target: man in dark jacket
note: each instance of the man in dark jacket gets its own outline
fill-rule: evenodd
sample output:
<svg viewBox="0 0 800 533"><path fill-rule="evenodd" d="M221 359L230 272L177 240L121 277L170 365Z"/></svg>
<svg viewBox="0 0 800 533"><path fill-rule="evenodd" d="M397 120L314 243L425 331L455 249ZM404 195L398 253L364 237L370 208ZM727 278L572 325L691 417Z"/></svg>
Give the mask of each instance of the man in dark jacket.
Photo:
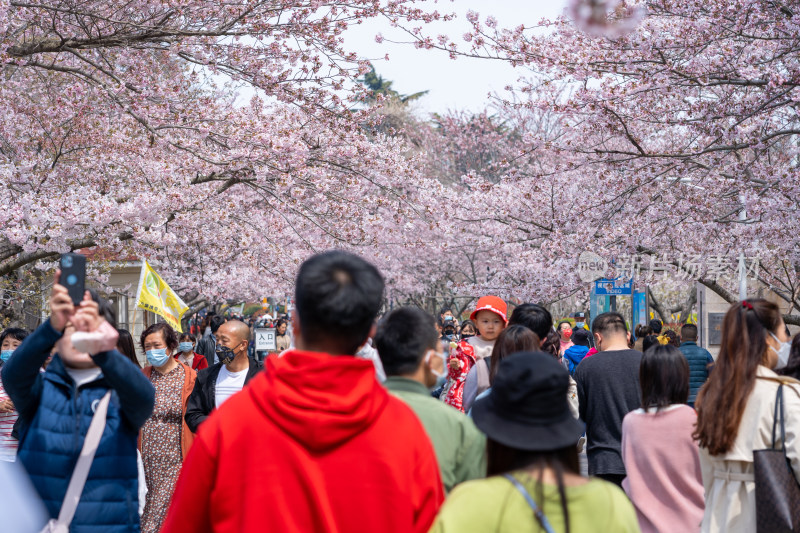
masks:
<svg viewBox="0 0 800 533"><path fill-rule="evenodd" d="M714 361L710 353L705 349L697 345L697 340L698 330L696 325L692 324L685 324L681 329L681 341L680 350L686 358L690 369L690 392L687 404L693 407L699 390L708 378L710 368L714 365Z"/></svg>
<svg viewBox="0 0 800 533"><path fill-rule="evenodd" d="M205 357L209 365L213 365L218 362L216 358L217 337L216 334L221 325L225 322L224 318L218 315L213 315L209 321L210 334L204 336L199 340L195 351Z"/></svg>
<svg viewBox="0 0 800 533"><path fill-rule="evenodd" d="M70 528L73 533L101 531L115 533L139 532L138 498L137 439L139 430L151 414L154 406L155 390L140 369L115 349L118 333L106 320L100 317L98 303L86 298L76 310L66 288L59 284L57 272L50 301L51 317L22 343L2 368L2 382L19 413L20 442L18 456L53 519L58 515L97 404L110 389L111 396L103 432ZM73 345L72 335L78 330L97 334L87 353L79 353ZM57 351L45 373L39 371L55 345Z"/></svg>
<svg viewBox="0 0 800 533"><path fill-rule="evenodd" d="M580 419L586 422L587 454L589 475L598 477L621 486L626 473L621 454L622 421L626 414L641 406L639 371L642 353L628 348L630 337L625 320L618 312L607 312L596 317L592 325L592 330L599 353L584 359L577 367L574 377L578 391Z"/></svg>
<svg viewBox="0 0 800 533"><path fill-rule="evenodd" d="M249 327L242 322L233 320L223 323L216 331L216 343L219 362L198 372L193 391L188 399L185 420L190 430L195 434L200 424L218 407L232 395L241 390L261 369L260 364L253 359L248 357Z"/></svg>

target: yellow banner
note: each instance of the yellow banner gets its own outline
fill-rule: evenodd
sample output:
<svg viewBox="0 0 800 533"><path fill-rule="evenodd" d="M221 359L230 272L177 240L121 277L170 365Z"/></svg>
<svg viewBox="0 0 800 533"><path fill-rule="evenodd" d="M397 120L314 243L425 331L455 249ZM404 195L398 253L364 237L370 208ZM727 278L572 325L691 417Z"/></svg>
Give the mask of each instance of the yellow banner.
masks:
<svg viewBox="0 0 800 533"><path fill-rule="evenodd" d="M142 262L142 267L137 294L136 306L161 316L173 328L182 333L181 322L181 317L188 311L188 307L181 299L144 259Z"/></svg>

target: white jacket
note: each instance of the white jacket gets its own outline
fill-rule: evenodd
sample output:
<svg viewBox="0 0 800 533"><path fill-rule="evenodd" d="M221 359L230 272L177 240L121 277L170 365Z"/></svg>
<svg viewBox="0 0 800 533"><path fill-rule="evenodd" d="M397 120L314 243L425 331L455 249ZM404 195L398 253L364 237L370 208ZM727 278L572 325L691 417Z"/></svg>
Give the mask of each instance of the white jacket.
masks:
<svg viewBox="0 0 800 533"><path fill-rule="evenodd" d="M746 405L735 441L730 451L722 456L711 456L706 449L700 447L700 461L705 491L705 512L702 525L702 532L754 533L756 528L755 489L753 461L753 451L770 448L772 444L772 433L776 395L780 380L785 383L783 395L786 437L786 454L790 461L796 478L800 480L800 394L800 382L777 374L764 366L758 366L756 383ZM780 449L780 425L776 432L776 447Z"/></svg>

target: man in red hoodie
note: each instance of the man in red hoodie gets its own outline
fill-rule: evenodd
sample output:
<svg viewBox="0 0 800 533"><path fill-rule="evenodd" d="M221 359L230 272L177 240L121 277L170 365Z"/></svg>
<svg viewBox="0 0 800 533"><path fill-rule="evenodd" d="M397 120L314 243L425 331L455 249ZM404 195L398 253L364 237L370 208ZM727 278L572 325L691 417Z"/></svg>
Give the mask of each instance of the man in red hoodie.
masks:
<svg viewBox="0 0 800 533"><path fill-rule="evenodd" d="M212 414L200 428L177 483L170 508L162 529L162 533L205 532L293 532L384 533L427 532L445 495L434 450L421 422L402 401L390 395L376 380L372 362L352 357L369 336L382 300L384 281L375 267L350 253L333 251L311 257L301 265L295 288L296 314L293 325L296 349L267 360L266 369Z"/></svg>

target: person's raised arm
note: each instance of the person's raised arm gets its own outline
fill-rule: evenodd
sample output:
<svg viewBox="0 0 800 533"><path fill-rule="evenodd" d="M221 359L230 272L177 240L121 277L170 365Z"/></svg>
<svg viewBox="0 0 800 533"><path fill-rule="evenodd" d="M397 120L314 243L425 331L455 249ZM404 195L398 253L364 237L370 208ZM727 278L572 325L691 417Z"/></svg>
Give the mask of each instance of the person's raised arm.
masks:
<svg viewBox="0 0 800 533"><path fill-rule="evenodd" d="M93 356L94 362L102 369L104 377L112 388L116 391L120 399L121 411L134 428L141 428L153 412L155 400L155 390L153 386L141 370L133 364L130 360L115 349L108 351L101 352Z"/></svg>
<svg viewBox="0 0 800 533"><path fill-rule="evenodd" d="M66 288L59 284L60 273L58 269L55 274L49 302L51 316L18 347L10 359L3 365L1 373L4 387L20 415L24 418L30 416L37 403L40 389L37 385L41 368L55 344L62 336L67 323L74 314L74 306Z"/></svg>
<svg viewBox="0 0 800 533"><path fill-rule="evenodd" d="M140 428L152 414L155 400L155 391L153 386L141 370L128 359L117 351L118 331L99 315L98 303L86 297L71 320L79 331L89 333L92 337L86 341L87 349L96 365L101 368L104 377L112 389L116 391L119 398L121 411L130 424L135 428Z"/></svg>

